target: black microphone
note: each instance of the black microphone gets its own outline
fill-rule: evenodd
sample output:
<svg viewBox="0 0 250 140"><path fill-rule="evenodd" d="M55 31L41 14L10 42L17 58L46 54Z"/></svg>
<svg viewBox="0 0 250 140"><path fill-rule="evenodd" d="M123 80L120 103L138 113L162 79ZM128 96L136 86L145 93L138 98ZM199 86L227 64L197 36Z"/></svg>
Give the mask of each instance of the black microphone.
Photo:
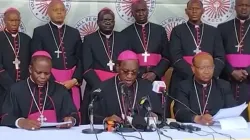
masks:
<svg viewBox="0 0 250 140"><path fill-rule="evenodd" d="M146 96L142 97L139 103L139 105L145 109L149 112L153 111L152 110L151 104L149 96Z"/></svg>
<svg viewBox="0 0 250 140"><path fill-rule="evenodd" d="M190 125L186 125L181 123L174 122L170 122L172 123L169 123L170 128L172 129L176 129L180 131L185 131L186 132L193 133L195 131L201 131L201 128Z"/></svg>
<svg viewBox="0 0 250 140"><path fill-rule="evenodd" d="M97 89L92 92L92 96L93 98L90 103L88 108L90 109L88 110L93 109L94 103L99 97L101 92L101 89L99 88Z"/></svg>

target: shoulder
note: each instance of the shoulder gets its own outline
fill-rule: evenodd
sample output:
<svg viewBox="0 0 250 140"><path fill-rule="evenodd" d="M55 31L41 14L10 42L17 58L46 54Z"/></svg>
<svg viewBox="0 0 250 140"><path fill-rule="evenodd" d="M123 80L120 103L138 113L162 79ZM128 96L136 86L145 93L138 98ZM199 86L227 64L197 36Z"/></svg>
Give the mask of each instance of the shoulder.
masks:
<svg viewBox="0 0 250 140"><path fill-rule="evenodd" d="M10 90L12 94L19 94L24 91L25 91L24 88L27 87L27 84L26 80L22 80L20 81L15 83L11 86Z"/></svg>
<svg viewBox="0 0 250 140"><path fill-rule="evenodd" d="M224 88L222 89L229 88L230 88L231 85L230 84L228 81L221 79L215 79L216 82L219 87L220 88Z"/></svg>
<svg viewBox="0 0 250 140"><path fill-rule="evenodd" d="M139 86L140 86L144 88L151 88L152 90L152 83L149 81L141 78L137 78L137 79Z"/></svg>
<svg viewBox="0 0 250 140"><path fill-rule="evenodd" d="M22 32L19 32L19 33L23 38L27 39L31 39L32 38L28 35Z"/></svg>
<svg viewBox="0 0 250 140"><path fill-rule="evenodd" d="M233 19L231 20L230 20L226 22L219 24L217 28L221 30L222 31L229 27L230 28L232 24L233 26L234 19Z"/></svg>
<svg viewBox="0 0 250 140"><path fill-rule="evenodd" d="M210 31L216 31L218 29L216 27L206 24L204 24L204 28Z"/></svg>
<svg viewBox="0 0 250 140"><path fill-rule="evenodd" d="M34 30L34 32L37 31L35 32L40 32L41 30L41 32L45 30L43 29L46 29L48 25L49 24L44 24L44 25L36 27Z"/></svg>
<svg viewBox="0 0 250 140"><path fill-rule="evenodd" d="M165 28L162 26L158 24L150 22L150 26L154 29L158 30L162 30L165 31Z"/></svg>
<svg viewBox="0 0 250 140"><path fill-rule="evenodd" d="M193 78L188 78L188 79L181 81L177 87L179 89L186 91L190 90L190 89L192 86L193 82Z"/></svg>
<svg viewBox="0 0 250 140"><path fill-rule="evenodd" d="M185 28L187 28L186 22L181 24L180 24L174 27L173 30L177 30L175 31L181 30Z"/></svg>
<svg viewBox="0 0 250 140"><path fill-rule="evenodd" d="M94 32L85 36L84 37L84 43L85 41L94 40L98 37L97 32L98 31Z"/></svg>
<svg viewBox="0 0 250 140"><path fill-rule="evenodd" d="M71 32L76 34L80 34L78 30L75 28L68 25L66 25L66 28L68 29L65 29Z"/></svg>
<svg viewBox="0 0 250 140"><path fill-rule="evenodd" d="M111 78L105 81L101 82L100 86L98 86L102 89L110 89L110 87L114 87L115 85L115 77Z"/></svg>
<svg viewBox="0 0 250 140"><path fill-rule="evenodd" d="M49 83L49 91L52 91L54 95L55 94L59 94L64 95L66 94L69 95L69 93L67 89L62 85L53 81L50 80Z"/></svg>
<svg viewBox="0 0 250 140"><path fill-rule="evenodd" d="M134 23L130 25L121 31L121 33L128 33L133 30L135 29L133 29L134 27Z"/></svg>

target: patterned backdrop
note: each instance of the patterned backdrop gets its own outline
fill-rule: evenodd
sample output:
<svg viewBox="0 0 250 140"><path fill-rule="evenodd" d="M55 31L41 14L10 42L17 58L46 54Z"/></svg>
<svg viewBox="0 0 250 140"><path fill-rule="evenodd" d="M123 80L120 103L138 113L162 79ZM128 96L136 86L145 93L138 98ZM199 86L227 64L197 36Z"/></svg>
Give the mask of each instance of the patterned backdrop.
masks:
<svg viewBox="0 0 250 140"><path fill-rule="evenodd" d="M67 24L76 28L80 31L82 37L97 30L96 17L99 10L105 7L111 8L114 12L116 17L116 23L115 30L120 31L126 27L134 21L131 15L130 9L131 1L133 0L63 0L65 5L67 9L67 15L66 22ZM22 22L20 27L20 31L24 32L31 36L32 36L34 28L40 25L47 23L49 19L46 13L50 0L0 0L0 31L4 28L3 18L3 14L5 10L9 7L14 7L21 11ZM188 17L185 15L185 11L187 0L146 0L148 5L150 21L156 23L160 24L164 26L169 36L172 29L175 26L186 21ZM211 25L216 26L220 23L228 20L234 17L234 0L202 0L203 4L204 4L205 12L202 17L203 22L205 22Z"/></svg>

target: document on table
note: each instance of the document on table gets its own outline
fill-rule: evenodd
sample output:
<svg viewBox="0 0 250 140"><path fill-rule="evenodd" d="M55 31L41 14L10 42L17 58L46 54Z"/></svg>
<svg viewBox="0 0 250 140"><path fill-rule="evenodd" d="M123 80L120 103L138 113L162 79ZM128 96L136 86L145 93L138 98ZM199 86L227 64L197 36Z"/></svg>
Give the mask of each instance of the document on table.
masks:
<svg viewBox="0 0 250 140"><path fill-rule="evenodd" d="M245 103L244 103L240 105L235 107L229 108L221 109L213 116L213 120L215 123L215 124L219 123L221 127L222 130L227 130L232 129L230 130L240 129L244 129L248 128L248 125L245 119L241 116L240 116L243 111L245 110L248 105Z"/></svg>
<svg viewBox="0 0 250 140"><path fill-rule="evenodd" d="M41 124L41 127L49 127L58 126L66 124L70 124L73 122L69 121L66 121L68 122L59 122L61 123L54 122L56 123L50 122L45 122Z"/></svg>
<svg viewBox="0 0 250 140"><path fill-rule="evenodd" d="M225 118L237 117L241 115L241 113L245 110L248 105L245 103L242 104L238 106L229 108L221 109L213 116L213 121L214 121Z"/></svg>

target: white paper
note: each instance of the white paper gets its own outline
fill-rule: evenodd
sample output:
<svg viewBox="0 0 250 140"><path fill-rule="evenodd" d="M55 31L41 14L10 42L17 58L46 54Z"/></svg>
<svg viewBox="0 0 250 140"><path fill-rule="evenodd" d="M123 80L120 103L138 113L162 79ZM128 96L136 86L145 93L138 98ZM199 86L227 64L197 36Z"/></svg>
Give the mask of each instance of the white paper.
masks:
<svg viewBox="0 0 250 140"><path fill-rule="evenodd" d="M228 130L243 129L247 129L248 127L248 125L246 121L243 117L239 116L240 117L236 117L226 118L218 120L220 124L222 130Z"/></svg>
<svg viewBox="0 0 250 140"><path fill-rule="evenodd" d="M216 121L220 119L227 118L237 117L241 115L241 113L245 110L248 105L245 103L244 103L240 105L235 107L230 108L220 109L213 117L213 121Z"/></svg>
<svg viewBox="0 0 250 140"><path fill-rule="evenodd" d="M70 121L65 122L56 123L50 122L45 122L41 124L41 127L47 127L58 126L66 124L70 124L73 122Z"/></svg>

